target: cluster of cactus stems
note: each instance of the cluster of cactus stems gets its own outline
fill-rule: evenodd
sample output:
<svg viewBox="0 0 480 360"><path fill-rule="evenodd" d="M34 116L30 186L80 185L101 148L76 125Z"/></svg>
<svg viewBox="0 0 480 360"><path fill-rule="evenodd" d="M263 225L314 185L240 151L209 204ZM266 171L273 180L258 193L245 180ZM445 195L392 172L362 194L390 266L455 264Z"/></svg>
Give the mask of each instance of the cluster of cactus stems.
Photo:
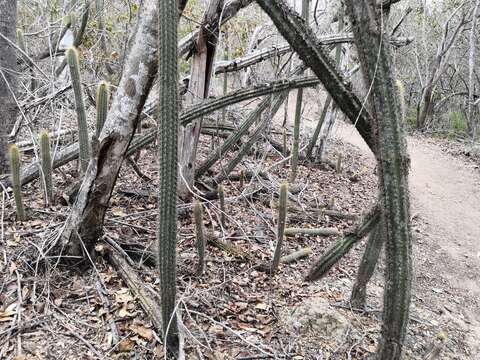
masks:
<svg viewBox="0 0 480 360"><path fill-rule="evenodd" d="M96 109L97 113L96 118L96 135L98 139L103 128L107 116L109 99L109 89L108 85L105 81L101 81L97 88L96 101Z"/></svg>
<svg viewBox="0 0 480 360"><path fill-rule="evenodd" d="M79 158L81 171L85 172L87 168L89 160L89 146L88 131L85 107L80 76L79 54L75 47L70 47L66 53L67 62L70 70L70 74L75 98L75 106L77 114L77 118L79 137Z"/></svg>
<svg viewBox="0 0 480 360"><path fill-rule="evenodd" d="M17 145L11 145L10 150L10 163L11 169L12 185L13 189L16 208L17 219L20 221L25 221L26 217L21 190L21 180L20 173L21 163L20 154Z"/></svg>
<svg viewBox="0 0 480 360"><path fill-rule="evenodd" d="M282 251L282 247L285 234L286 221L287 211L287 201L288 183L284 183L280 185L279 208L278 216L277 233L277 242L272 263L271 268L271 274L273 274L277 271L280 261Z"/></svg>
<svg viewBox="0 0 480 360"><path fill-rule="evenodd" d="M196 243L198 255L197 276L203 275L205 267L205 238L204 234L203 213L203 208L201 202L196 202L194 208L194 218L196 238Z"/></svg>
<svg viewBox="0 0 480 360"><path fill-rule="evenodd" d="M220 205L220 220L222 228L225 228L226 223L225 208L225 196L224 189L223 185L219 185L218 188L218 193Z"/></svg>
<svg viewBox="0 0 480 360"><path fill-rule="evenodd" d="M45 201L46 205L53 205L53 187L52 174L53 170L52 165L52 161L50 145L51 143L49 133L45 129L40 135L39 141L40 145L41 165L43 180L45 197Z"/></svg>

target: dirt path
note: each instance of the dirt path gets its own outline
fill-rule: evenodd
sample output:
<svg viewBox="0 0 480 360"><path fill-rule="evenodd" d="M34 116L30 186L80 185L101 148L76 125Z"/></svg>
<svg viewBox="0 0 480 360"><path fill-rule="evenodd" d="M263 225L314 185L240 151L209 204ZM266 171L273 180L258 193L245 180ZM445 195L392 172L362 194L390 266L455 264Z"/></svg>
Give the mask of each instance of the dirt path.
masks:
<svg viewBox="0 0 480 360"><path fill-rule="evenodd" d="M414 236L414 291L413 304L418 306L418 300L438 310L450 313L450 322L454 322L466 332L466 343L472 359L480 359L480 174L459 158L446 154L435 144L410 137L407 142L411 160L410 185ZM352 126L341 124L334 129L334 135L353 144L364 150L366 154L371 152Z"/></svg>

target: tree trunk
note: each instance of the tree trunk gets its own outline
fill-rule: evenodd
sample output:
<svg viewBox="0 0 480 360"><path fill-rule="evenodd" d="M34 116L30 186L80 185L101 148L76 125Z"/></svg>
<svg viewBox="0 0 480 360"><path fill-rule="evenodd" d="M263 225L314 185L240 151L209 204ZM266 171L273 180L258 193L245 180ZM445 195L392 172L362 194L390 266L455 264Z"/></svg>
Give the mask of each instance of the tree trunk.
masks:
<svg viewBox="0 0 480 360"><path fill-rule="evenodd" d="M0 133L0 175L4 174L9 172L8 151L9 134L16 120L18 109L15 99L15 95L17 90L17 77L16 73L17 63L15 48L10 45L8 41L0 37ZM16 40L17 0L0 0L0 33L14 44Z"/></svg>
<svg viewBox="0 0 480 360"><path fill-rule="evenodd" d="M210 83L215 57L217 40L219 35L219 22L220 16L223 6L223 0L211 0L207 9L204 15L202 24L209 25L208 29L203 25L198 35L197 44L192 61L192 67L188 91L187 93L186 104L189 105L199 102L208 97ZM180 177L178 184L178 195L185 200L191 197L191 190L193 186L195 175L195 162L197 153L198 143L202 122L202 117L185 126L180 129L178 142L179 150L178 169Z"/></svg>
<svg viewBox="0 0 480 360"><path fill-rule="evenodd" d="M385 285L382 336L378 350L378 358L384 360L401 360L409 316L411 281L411 241L409 207L408 176L409 159L406 150L406 144L398 97L394 83L394 75L392 70L390 48L384 35L378 12L374 7L374 2L367 0L350 0L346 2L352 23L358 52L363 71L365 83L372 85L372 95L369 99L371 106L377 138L376 142L381 197L380 202L385 222L385 234L387 261Z"/></svg>
<svg viewBox="0 0 480 360"><path fill-rule="evenodd" d="M83 245L89 253L93 250L96 241L102 233L103 221L112 191L126 151L132 138L138 123L141 111L151 88L156 74L158 62L157 55L157 20L158 2L154 0L144 0L141 11L142 11L125 65L120 83L114 98L98 143L92 146L93 153L76 201L66 222L62 238L64 247L69 255L83 256Z"/></svg>
<svg viewBox="0 0 480 360"><path fill-rule="evenodd" d="M416 125L418 130L424 130L426 125L427 119L432 115L433 99L433 86L427 85L422 94L422 98L417 111L417 121Z"/></svg>

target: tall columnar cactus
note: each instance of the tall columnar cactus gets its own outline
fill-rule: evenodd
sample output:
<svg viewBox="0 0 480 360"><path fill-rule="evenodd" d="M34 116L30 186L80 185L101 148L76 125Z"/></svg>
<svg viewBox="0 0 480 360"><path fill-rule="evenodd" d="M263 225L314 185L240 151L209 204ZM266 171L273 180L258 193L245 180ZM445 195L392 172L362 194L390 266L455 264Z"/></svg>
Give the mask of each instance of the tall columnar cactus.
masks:
<svg viewBox="0 0 480 360"><path fill-rule="evenodd" d="M196 202L194 209L194 217L196 237L196 243L198 255L197 277L203 275L205 266L205 238L204 234L203 213L203 208L201 202Z"/></svg>
<svg viewBox="0 0 480 360"><path fill-rule="evenodd" d="M225 228L226 223L225 202L225 196L224 189L223 185L219 185L218 188L218 193L220 205L220 220L222 228Z"/></svg>
<svg viewBox="0 0 480 360"><path fill-rule="evenodd" d="M67 62L70 70L71 80L75 98L75 106L77 114L77 119L79 135L79 155L80 165L82 172L85 172L87 168L89 160L89 147L88 130L85 107L80 76L79 54L75 47L70 47L66 53Z"/></svg>
<svg viewBox="0 0 480 360"><path fill-rule="evenodd" d="M245 184L245 172L242 168L242 170L240 170L239 179L239 183L240 189L243 189Z"/></svg>
<svg viewBox="0 0 480 360"><path fill-rule="evenodd" d="M346 4L350 17L359 59L362 66L365 84L371 87L370 106L374 115L372 125L377 138L376 149L377 165L379 177L381 210L383 215L386 252L386 264L382 335L377 352L377 360L401 360L404 356L403 352L407 330L411 297L412 267L409 190L408 181L409 158L406 149L406 142L404 128L401 116L398 94L395 88L391 49L383 29L383 18L375 8L376 3L368 0L347 0Z"/></svg>
<svg viewBox="0 0 480 360"><path fill-rule="evenodd" d="M21 29L17 29L16 34L18 47L23 51L25 52L26 50L25 40L23 31Z"/></svg>
<svg viewBox="0 0 480 360"><path fill-rule="evenodd" d="M277 271L280 261L281 256L285 230L286 223L287 209L287 201L288 183L284 183L280 185L279 207L279 211L277 229L277 242L272 263L271 268L271 274L273 274Z"/></svg>
<svg viewBox="0 0 480 360"><path fill-rule="evenodd" d="M101 81L97 88L96 105L96 109L97 113L96 118L96 135L98 139L105 122L107 116L109 99L109 89L108 85L105 81Z"/></svg>
<svg viewBox="0 0 480 360"><path fill-rule="evenodd" d="M342 172L342 153L338 152L337 155L336 167L335 168L337 174L338 172L338 174Z"/></svg>
<svg viewBox="0 0 480 360"><path fill-rule="evenodd" d="M45 202L47 204L53 204L53 195L52 166L52 162L50 144L50 136L46 130L41 133L39 141L40 145L41 165L44 182Z"/></svg>
<svg viewBox="0 0 480 360"><path fill-rule="evenodd" d="M178 13L176 0L160 0L159 4L158 19L159 29L158 33L159 79L159 129L158 134L160 174L158 213L158 230L157 234L159 247L159 254L158 258L159 264L161 301L164 337L167 348L174 356L178 354L179 348L179 340L177 318L175 309L176 297L176 219L177 181L177 147L178 125L178 110L177 67L178 63L177 54L177 23Z"/></svg>
<svg viewBox="0 0 480 360"><path fill-rule="evenodd" d="M294 123L293 141L292 148L291 168L290 181L293 182L296 180L297 174L299 155L300 126L302 109L303 95L303 89L298 89L296 103L296 107ZM308 24L308 19L310 4L310 0L303 0L302 5L302 16Z"/></svg>
<svg viewBox="0 0 480 360"><path fill-rule="evenodd" d="M26 221L26 216L24 208L22 195L21 190L21 180L20 173L21 163L20 154L17 145L11 145L10 150L10 157L11 173L14 196L16 207L17 219L20 221Z"/></svg>
<svg viewBox="0 0 480 360"><path fill-rule="evenodd" d="M287 141L287 133L285 128L284 127L282 135L283 149L283 156L286 157L288 156Z"/></svg>

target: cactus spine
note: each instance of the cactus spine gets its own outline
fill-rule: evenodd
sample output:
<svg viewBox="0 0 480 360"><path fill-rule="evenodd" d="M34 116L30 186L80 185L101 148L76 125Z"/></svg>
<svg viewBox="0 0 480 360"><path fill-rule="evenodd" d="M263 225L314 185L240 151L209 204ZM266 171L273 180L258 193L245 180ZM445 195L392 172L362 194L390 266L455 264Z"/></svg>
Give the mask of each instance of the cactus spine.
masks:
<svg viewBox="0 0 480 360"><path fill-rule="evenodd" d="M179 348L179 337L176 310L176 267L177 221L176 212L177 190L177 171L178 151L177 147L178 127L178 111L179 107L178 92L177 22L178 18L177 0L165 0L159 1L158 18L158 54L159 64L158 75L159 79L158 126L159 169L160 176L158 210L158 254L162 316L165 345L174 359L178 356ZM168 354L166 358L171 358Z"/></svg>
<svg viewBox="0 0 480 360"><path fill-rule="evenodd" d="M201 202L196 202L194 209L194 217L196 236L196 244L198 253L198 257L197 276L203 275L205 266L205 238L204 234L203 213L203 208Z"/></svg>
<svg viewBox="0 0 480 360"><path fill-rule="evenodd" d="M79 135L79 153L80 167L82 172L85 172L87 168L89 160L89 148L88 131L85 106L83 96L79 66L79 57L78 52L75 47L71 47L66 51L66 56L70 72L73 90L74 90L76 113L77 111L77 119Z"/></svg>
<svg viewBox="0 0 480 360"><path fill-rule="evenodd" d="M105 81L101 81L97 89L96 104L96 109L97 113L96 118L96 135L98 139L105 122L107 116L109 99L109 90L108 85Z"/></svg>
<svg viewBox="0 0 480 360"><path fill-rule="evenodd" d="M218 193L220 205L220 220L222 228L225 228L226 223L225 208L225 196L224 189L223 185L219 185L218 188Z"/></svg>
<svg viewBox="0 0 480 360"><path fill-rule="evenodd" d="M272 263L271 268L271 274L273 274L277 271L280 261L285 230L286 223L287 207L287 201L288 183L283 183L280 187L279 207L279 211L277 229L277 242Z"/></svg>
<svg viewBox="0 0 480 360"><path fill-rule="evenodd" d="M41 165L44 182L45 201L46 205L53 204L53 195L52 166L52 162L50 144L50 136L46 130L41 133L40 138L40 143Z"/></svg>
<svg viewBox="0 0 480 360"><path fill-rule="evenodd" d="M26 218L21 190L21 184L20 171L21 163L20 154L17 145L11 145L10 150L10 157L11 173L14 196L16 207L17 219L20 221L25 221Z"/></svg>

